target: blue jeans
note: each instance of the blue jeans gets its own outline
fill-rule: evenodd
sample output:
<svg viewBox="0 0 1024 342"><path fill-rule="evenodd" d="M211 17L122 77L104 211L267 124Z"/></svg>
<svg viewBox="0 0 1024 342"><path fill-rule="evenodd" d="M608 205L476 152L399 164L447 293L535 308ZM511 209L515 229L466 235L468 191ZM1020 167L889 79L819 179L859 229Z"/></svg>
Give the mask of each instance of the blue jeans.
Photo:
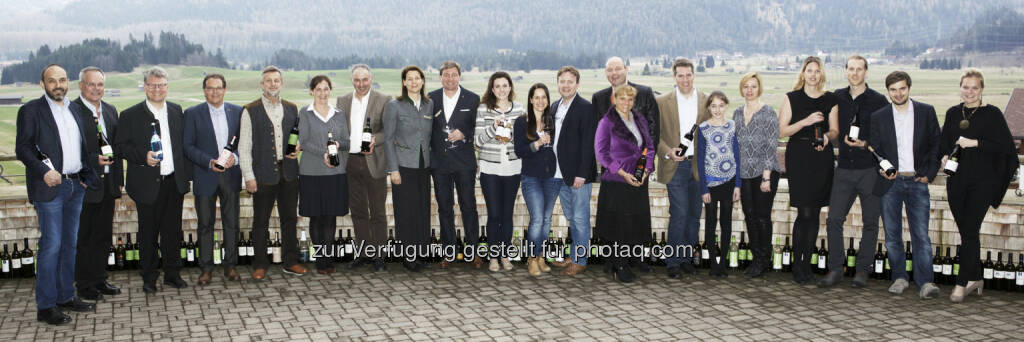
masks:
<svg viewBox="0 0 1024 342"><path fill-rule="evenodd" d="M666 186L669 199L669 208L670 216L669 220L667 242L669 246L690 246L694 249L698 241L702 205L700 184L698 180L694 179L690 161L679 162L671 181ZM681 247L679 255L667 258L666 263L668 267L678 266L683 262L692 262L693 252L686 253Z"/></svg>
<svg viewBox="0 0 1024 342"><path fill-rule="evenodd" d="M570 235L573 240L573 245L570 252L571 260L578 265L587 266L587 255L590 251L591 226L590 221L590 206L592 190L592 183L586 183L578 189L574 189L571 185L567 185L560 179L561 185L559 194L562 210L570 225ZM577 250L585 252L583 255L577 255Z"/></svg>
<svg viewBox="0 0 1024 342"><path fill-rule="evenodd" d="M539 257L543 256L543 250L544 243L550 231L553 210L556 198L562 185L562 180L554 178L543 178L527 176L522 176L521 180L524 199L528 210L530 219L526 237L530 244L529 257Z"/></svg>
<svg viewBox="0 0 1024 342"><path fill-rule="evenodd" d="M894 181L892 186L881 198L882 219L884 226L886 247L888 251L888 256L892 271L892 280L908 278L905 266L906 260L902 236L902 220L903 204L907 206L907 219L910 229L913 258L914 281L919 287L933 281L931 241L928 232L930 198L927 184L914 181L912 177L899 176Z"/></svg>
<svg viewBox="0 0 1024 342"><path fill-rule="evenodd" d="M79 221L85 190L78 180L65 179L59 186L60 190L57 196L51 201L34 203L38 218L41 235L39 239L36 263L36 295L37 309L41 310L55 307L57 303L63 303L73 299L75 291L74 283L75 261Z"/></svg>

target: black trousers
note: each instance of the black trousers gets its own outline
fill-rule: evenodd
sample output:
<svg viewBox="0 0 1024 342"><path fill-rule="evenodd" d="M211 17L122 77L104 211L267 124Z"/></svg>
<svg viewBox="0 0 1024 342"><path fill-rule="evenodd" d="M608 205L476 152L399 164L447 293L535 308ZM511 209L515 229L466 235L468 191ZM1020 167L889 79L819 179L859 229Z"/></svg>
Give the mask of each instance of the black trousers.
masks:
<svg viewBox="0 0 1024 342"><path fill-rule="evenodd" d="M712 247L716 238L715 229L716 225L720 225L719 246L723 255L719 255L715 249L711 247L711 254L710 261L713 268L721 268L729 263L725 257L728 253L732 228L732 213L733 205L732 198L736 180L733 179L717 186L710 187L709 190L711 197L710 203L705 203L705 240ZM717 262L715 257L719 258Z"/></svg>
<svg viewBox="0 0 1024 342"><path fill-rule="evenodd" d="M442 171L434 169L433 174L434 187L442 242L445 246L453 246L457 245L454 217L454 209L455 195L452 188L457 192L457 197L462 217L464 238L466 245L476 245L479 237L479 223L476 205L475 188L475 170Z"/></svg>
<svg viewBox="0 0 1024 342"><path fill-rule="evenodd" d="M106 269L109 249L112 243L112 222L116 199L105 190L102 200L97 203L83 203L80 219L77 241L75 279L77 289L82 290L101 284L109 278Z"/></svg>
<svg viewBox="0 0 1024 342"><path fill-rule="evenodd" d="M222 266L229 268L236 266L238 258L239 206L239 193L233 190L233 185L230 181L230 177L225 173L220 173L218 179L218 187L211 196L196 196L195 201L195 207L198 223L197 231L199 240L199 260L200 268L204 271L211 271L214 266L213 256L214 234L217 200L220 199L220 209L222 224L222 245L224 252L222 256Z"/></svg>
<svg viewBox="0 0 1024 342"><path fill-rule="evenodd" d="M763 180L762 176L748 179L743 179L741 187L741 201L746 227L750 240L750 249L753 256L752 266L763 268L771 265L772 257L771 242L773 230L771 215L772 208L780 176L778 172L772 171L770 175L770 192L761 192L760 185Z"/></svg>
<svg viewBox="0 0 1024 342"><path fill-rule="evenodd" d="M480 173L480 184L487 210L487 230L488 242L492 245L499 245L503 244L507 247L512 243L511 239L513 235L513 217L514 207L521 181L521 175L502 176ZM503 249L502 255L506 254Z"/></svg>
<svg viewBox="0 0 1024 342"><path fill-rule="evenodd" d="M337 216L314 216L309 218L310 222L309 230L311 235L312 243L317 246L314 250L321 251L320 255L316 255L315 263L317 270L325 270L334 268L334 264L333 257L326 257L337 255L335 251L327 251L334 248L336 221Z"/></svg>
<svg viewBox="0 0 1024 342"><path fill-rule="evenodd" d="M811 273L810 259L812 254L812 249L819 232L821 207L810 206L806 207L797 207L798 211L798 216L794 222L793 231L793 256L791 262L794 276L809 277Z"/></svg>
<svg viewBox="0 0 1024 342"><path fill-rule="evenodd" d="M358 246L363 242L368 245L381 245L387 242L387 219L386 215L387 177L373 178L370 174L366 158L360 154L351 154L346 165L346 174L348 178L349 197L349 203L351 218L355 232L354 244Z"/></svg>
<svg viewBox="0 0 1024 342"><path fill-rule="evenodd" d="M980 241L979 234L981 225L987 212L996 188L992 182L960 179L954 176L948 179L947 186L948 203L961 236L960 261L960 267L956 281L957 285L966 286L968 281L977 281L982 280L982 268L980 258Z"/></svg>
<svg viewBox="0 0 1024 342"><path fill-rule="evenodd" d="M253 195L253 226L249 236L254 246L255 255L252 264L253 269L265 269L269 267L270 261L267 256L267 246L269 239L269 221L276 201L280 223L280 232L282 236L282 245L281 249L283 266L287 268L297 264L299 259L298 242L296 236L297 209L299 190L298 180L286 181L282 172L277 184L259 184L256 191Z"/></svg>
<svg viewBox="0 0 1024 342"><path fill-rule="evenodd" d="M158 238L159 240L159 247L165 279L179 276L179 271L181 267L180 248L182 236L182 206L184 195L178 192L174 173L160 180L156 201L150 204L136 203L139 227L138 236L140 259L140 273L144 281L151 282L155 281L158 275L157 268L158 262Z"/></svg>
<svg viewBox="0 0 1024 342"><path fill-rule="evenodd" d="M425 248L429 242L430 226L430 174L429 169L421 168L410 168L400 167L399 171L402 181L399 185L392 184L392 194L395 218L396 240L407 246L412 245L418 248Z"/></svg>

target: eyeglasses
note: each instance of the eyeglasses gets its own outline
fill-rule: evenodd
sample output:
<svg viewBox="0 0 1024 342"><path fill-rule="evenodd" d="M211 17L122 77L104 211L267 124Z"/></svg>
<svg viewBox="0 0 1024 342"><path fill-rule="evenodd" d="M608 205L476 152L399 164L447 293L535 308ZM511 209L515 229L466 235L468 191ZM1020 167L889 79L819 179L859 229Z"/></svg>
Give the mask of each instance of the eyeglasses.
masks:
<svg viewBox="0 0 1024 342"><path fill-rule="evenodd" d="M152 89L165 89L169 86L168 85L167 83L163 83L159 84L146 84L145 87Z"/></svg>
<svg viewBox="0 0 1024 342"><path fill-rule="evenodd" d="M203 91L222 91L226 89L223 87L207 87L203 89L205 90Z"/></svg>

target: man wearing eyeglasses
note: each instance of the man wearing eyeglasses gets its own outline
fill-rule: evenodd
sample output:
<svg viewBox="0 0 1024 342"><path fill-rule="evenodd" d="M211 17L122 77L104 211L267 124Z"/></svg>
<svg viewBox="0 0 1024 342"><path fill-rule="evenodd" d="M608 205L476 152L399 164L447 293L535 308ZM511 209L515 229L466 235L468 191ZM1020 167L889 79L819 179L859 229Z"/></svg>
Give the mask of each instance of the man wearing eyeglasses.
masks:
<svg viewBox="0 0 1024 342"><path fill-rule="evenodd" d="M143 292L156 293L158 239L163 264L164 284L176 288L184 288L188 286L179 273L181 266L179 247L181 242L182 206L184 195L188 193L192 176L192 167L185 157L183 150L183 114L180 105L166 101L168 90L167 72L159 67L152 67L143 73L146 100L123 111L120 116L121 126L115 137L115 149L120 157L127 161L126 192L135 201L138 218L138 242L140 246L140 273L143 278ZM151 142L156 136L160 139L159 149Z"/></svg>

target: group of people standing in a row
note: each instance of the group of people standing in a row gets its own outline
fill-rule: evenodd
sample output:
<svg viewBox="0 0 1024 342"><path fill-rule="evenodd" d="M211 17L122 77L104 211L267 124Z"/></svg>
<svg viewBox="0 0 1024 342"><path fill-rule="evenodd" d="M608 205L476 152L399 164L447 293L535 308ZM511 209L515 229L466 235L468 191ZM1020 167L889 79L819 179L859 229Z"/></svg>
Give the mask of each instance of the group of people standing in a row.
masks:
<svg viewBox="0 0 1024 342"><path fill-rule="evenodd" d="M573 244L565 261L553 263L570 276L585 271L589 247L591 184L601 177L595 231L609 244L635 246L649 242L651 223L647 186L652 172L667 186L670 212L668 246L697 245L702 203L705 210L705 240L728 250L733 202L741 200L754 261L744 274L757 278L771 265L772 206L781 171L776 152L778 138L790 138L785 152L791 204L800 213L794 225L794 281L802 285L813 280L809 260L822 206L831 205L827 221L831 271L817 284L830 287L842 279L842 225L855 197L860 196L865 226L853 286L865 286L881 215L892 265L903 265L901 216L903 204L908 208L916 282L923 299L939 294L931 280L927 185L949 158L960 165L948 182L949 201L964 244L959 280L950 298L957 302L981 284L978 231L988 206L998 206L1016 163L1013 142L999 108L980 102L985 80L979 70L967 70L960 79L963 103L949 109L941 134L933 107L910 99L911 76L897 70L884 79L891 103L866 85L867 60L857 55L846 60L847 88L826 92L823 64L816 56L805 59L795 89L787 94L779 112L760 101L763 80L756 72L744 75L738 88L745 101L727 120L728 98L720 90L707 94L694 87L695 67L687 58L673 62L674 90L657 96L650 87L627 82L628 68L618 56L607 60L605 71L611 86L595 93L590 102L578 95L580 72L570 65L557 70L557 99L542 82L530 86L524 103L516 101L512 77L503 71L492 74L482 97L461 86L461 67L451 60L440 65L441 89L425 93L426 74L415 65L401 69L402 93L394 99L371 88L374 80L369 65L351 67L352 92L333 99L333 81L320 74L308 83L312 103L303 107L282 99L283 71L271 66L262 70L260 98L242 107L223 101L228 81L220 74L207 75L201 84L207 101L187 109L168 101L168 73L156 66L143 73L146 100L121 112L103 100L105 72L92 66L79 72L80 99L67 100L67 71L55 64L43 69L41 83L46 95L22 106L18 112L16 154L26 167L28 194L37 211L41 230L36 295L39 320L58 325L72 320L62 310L89 311L95 305L80 300L119 294L121 289L108 283L104 267L110 241L114 203L125 187L138 212L141 277L145 293L155 293L161 255L164 285L184 289L179 256L183 195L194 190L200 249L200 286L212 281L215 207L220 200L224 246L224 277L238 281L238 196L243 186L253 197L253 225L250 237L256 251L267 249L269 220L276 202L280 224L283 273L301 275L309 272L297 259L296 214L309 217L313 244L332 245L337 217L351 213L358 244L383 246L387 242L386 189L390 178L397 240L425 254L430 240L430 189L433 182L443 246L457 245L453 203L458 199L466 245L476 246L480 234L474 193L477 171L487 208L487 234L491 245L512 246L514 204L520 185L530 214L528 273L534 276L551 271L543 256L556 197L560 199ZM649 267L637 255L613 254L604 269L627 283ZM691 255L675 255L666 259L668 278L695 273ZM265 253L254 253L252 279L265 280L270 262ZM908 285L906 272L896 266L890 291L900 294ZM514 268L505 253L490 259L490 271ZM362 257L349 264L386 269L384 258ZM316 271L326 276L336 271L330 258L316 258ZM415 273L426 267L422 259L407 258L402 266ZM713 254L711 275L727 275ZM474 258L474 267L483 268L483 259ZM123 180L123 160L127 161L127 181ZM832 147L839 146L838 168Z"/></svg>

